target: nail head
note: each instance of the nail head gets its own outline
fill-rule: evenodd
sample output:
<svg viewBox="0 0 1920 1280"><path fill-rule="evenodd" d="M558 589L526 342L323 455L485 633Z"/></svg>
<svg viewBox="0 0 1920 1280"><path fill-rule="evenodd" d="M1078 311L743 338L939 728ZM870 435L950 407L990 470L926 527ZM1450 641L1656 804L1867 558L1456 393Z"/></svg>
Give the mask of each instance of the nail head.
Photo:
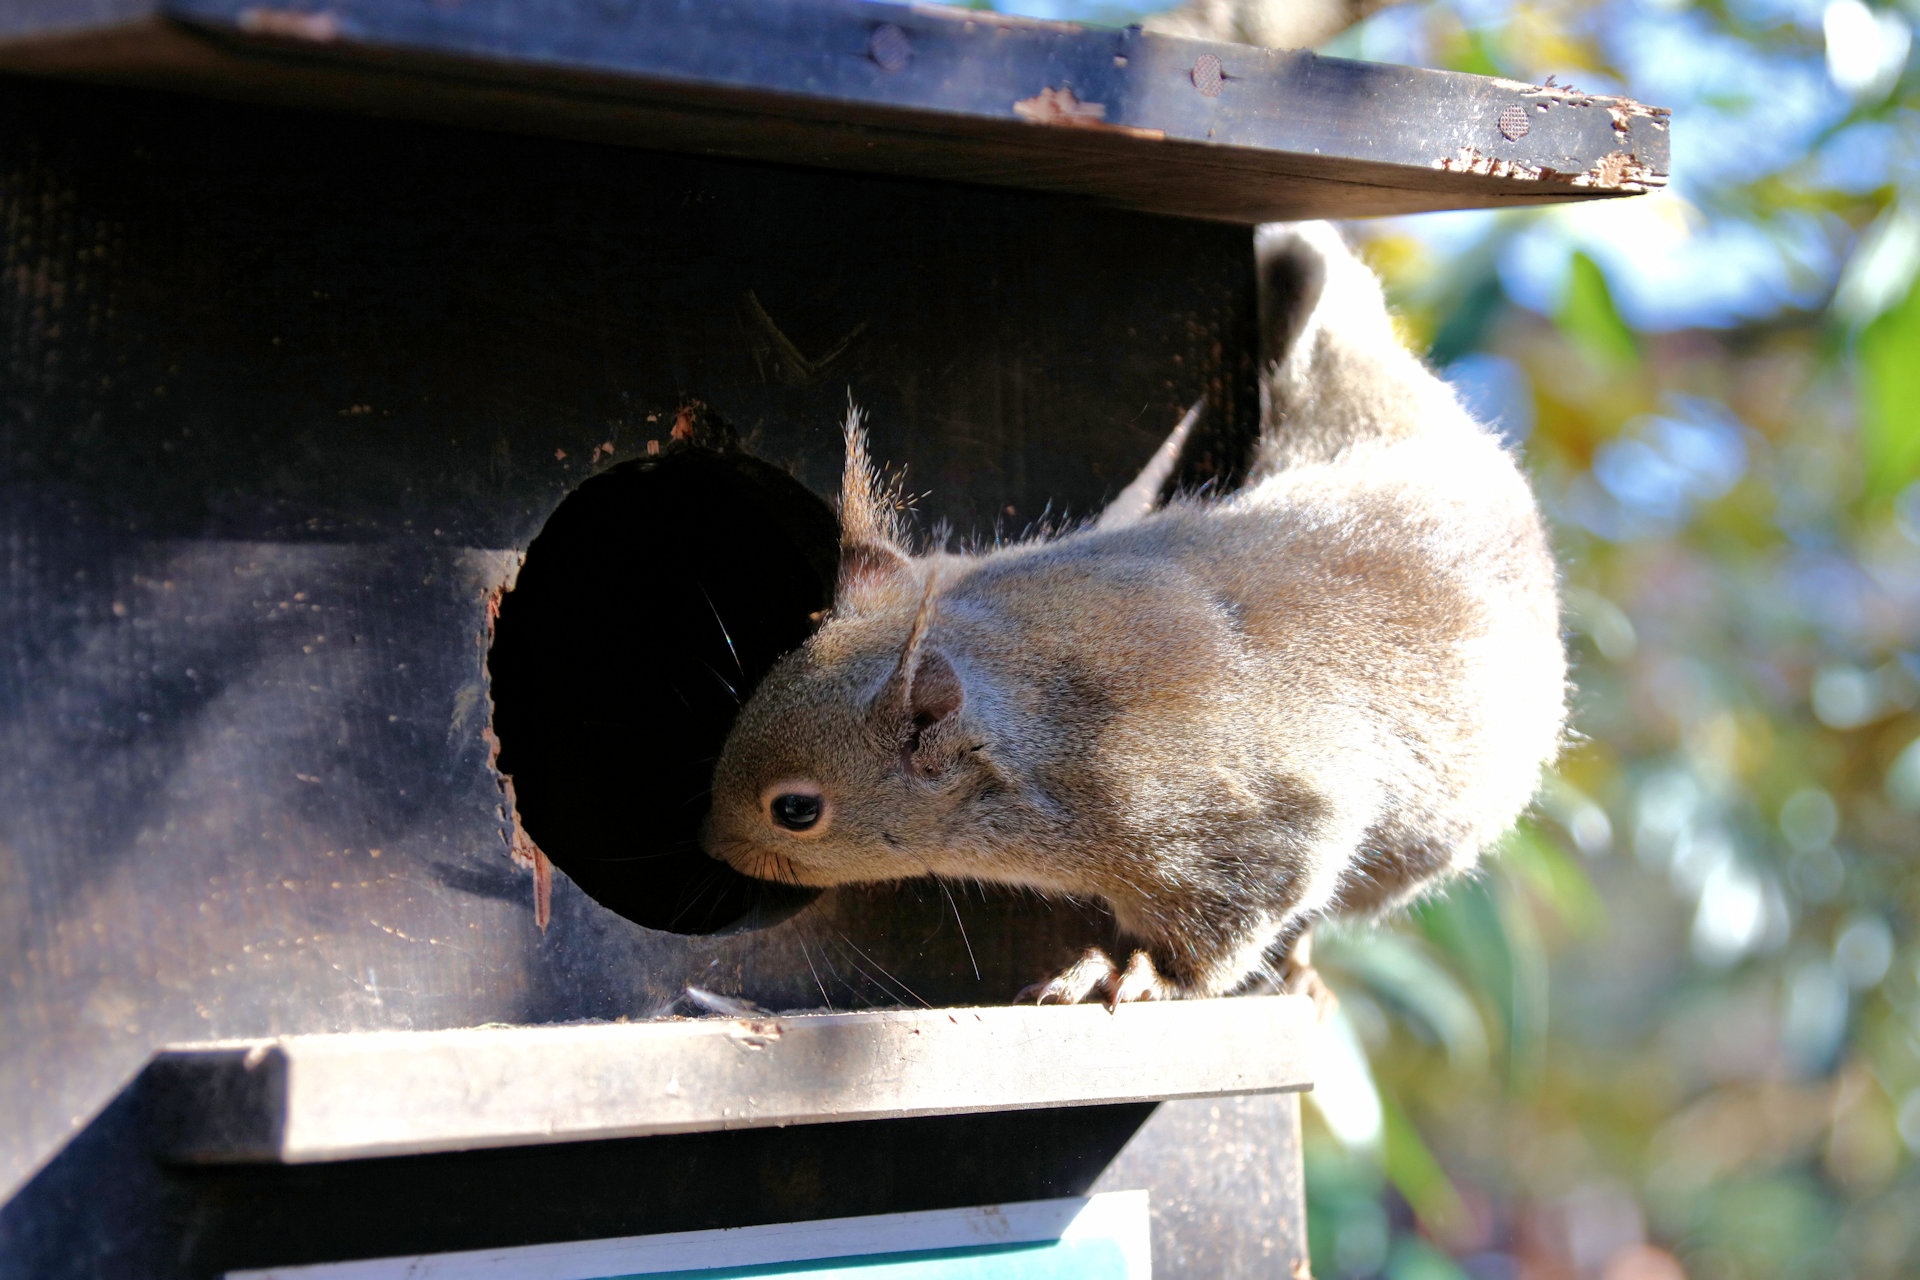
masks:
<svg viewBox="0 0 1920 1280"><path fill-rule="evenodd" d="M1208 97L1217 97L1222 90L1225 77L1219 59L1214 54L1201 54L1190 72L1192 82L1201 94Z"/></svg>
<svg viewBox="0 0 1920 1280"><path fill-rule="evenodd" d="M868 55L885 72L893 74L906 68L911 56L911 44L905 32L895 24L885 23L877 27L871 34L868 47Z"/></svg>

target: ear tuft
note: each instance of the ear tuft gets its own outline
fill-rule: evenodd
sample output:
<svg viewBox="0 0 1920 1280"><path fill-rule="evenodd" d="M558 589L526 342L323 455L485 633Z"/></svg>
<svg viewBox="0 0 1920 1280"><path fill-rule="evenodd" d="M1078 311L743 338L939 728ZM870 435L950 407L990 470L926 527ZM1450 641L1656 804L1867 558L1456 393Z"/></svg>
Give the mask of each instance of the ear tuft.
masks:
<svg viewBox="0 0 1920 1280"><path fill-rule="evenodd" d="M843 540L840 553L836 591L836 604L845 608L852 597L897 575L909 571L909 562L905 556L888 547Z"/></svg>
<svg viewBox="0 0 1920 1280"><path fill-rule="evenodd" d="M1201 415L1206 403L1203 397L1190 408L1142 470L1102 512L1094 523L1094 529L1103 531L1129 526L1146 517L1161 505L1163 495L1182 457L1188 437Z"/></svg>
<svg viewBox="0 0 1920 1280"><path fill-rule="evenodd" d="M910 558L904 546L899 514L899 497L896 486L883 481L870 459L860 411L850 405L844 428L845 456L840 507L841 549L835 604L842 608L851 607L860 593L910 570Z"/></svg>

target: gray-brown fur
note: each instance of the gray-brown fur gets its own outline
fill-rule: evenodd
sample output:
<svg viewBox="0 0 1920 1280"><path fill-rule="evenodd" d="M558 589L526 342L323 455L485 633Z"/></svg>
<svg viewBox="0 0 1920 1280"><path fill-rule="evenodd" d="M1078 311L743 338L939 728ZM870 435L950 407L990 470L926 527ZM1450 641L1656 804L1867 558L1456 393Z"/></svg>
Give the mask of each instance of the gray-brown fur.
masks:
<svg viewBox="0 0 1920 1280"><path fill-rule="evenodd" d="M1317 915L1390 908L1436 877L1466 869L1524 808L1561 738L1565 694L1552 561L1528 487L1507 451L1394 336L1375 280L1324 225L1264 228L1259 243L1270 343L1269 426L1248 485L1224 500L1186 500L1058 537L975 554L908 554L850 421L842 576L832 613L803 647L780 662L744 708L717 766L707 848L750 874L819 885L933 874L1105 899L1144 953L1124 968L1097 956L1043 989L1043 999L1222 995L1267 969ZM776 795L822 796L826 813L810 831L785 830L768 811Z"/></svg>

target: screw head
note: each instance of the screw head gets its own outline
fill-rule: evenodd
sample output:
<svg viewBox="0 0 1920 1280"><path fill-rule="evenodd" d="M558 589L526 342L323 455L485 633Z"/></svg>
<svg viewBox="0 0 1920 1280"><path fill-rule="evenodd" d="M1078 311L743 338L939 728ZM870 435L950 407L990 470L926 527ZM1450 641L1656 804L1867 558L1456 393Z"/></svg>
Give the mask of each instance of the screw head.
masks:
<svg viewBox="0 0 1920 1280"><path fill-rule="evenodd" d="M912 53L910 40L902 29L892 23L883 23L873 30L869 40L868 55L885 73L896 73L906 68Z"/></svg>
<svg viewBox="0 0 1920 1280"><path fill-rule="evenodd" d="M1218 96L1222 90L1225 77L1219 59L1214 54L1200 54L1189 75L1194 86L1202 95L1210 98Z"/></svg>
<svg viewBox="0 0 1920 1280"><path fill-rule="evenodd" d="M1525 108L1517 104L1507 105L1500 113L1497 122L1498 131L1509 141L1516 141L1527 135L1530 129L1530 122Z"/></svg>

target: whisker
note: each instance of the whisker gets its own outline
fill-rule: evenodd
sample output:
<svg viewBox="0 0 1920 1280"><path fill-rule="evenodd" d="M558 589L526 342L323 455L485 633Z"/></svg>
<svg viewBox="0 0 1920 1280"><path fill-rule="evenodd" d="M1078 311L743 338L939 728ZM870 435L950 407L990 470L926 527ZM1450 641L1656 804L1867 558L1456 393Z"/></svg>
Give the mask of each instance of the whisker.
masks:
<svg viewBox="0 0 1920 1280"><path fill-rule="evenodd" d="M796 933L796 941L802 951L803 956L821 994L823 1002L829 1012L834 1011L831 999L814 963L804 938Z"/></svg>
<svg viewBox="0 0 1920 1280"><path fill-rule="evenodd" d="M721 877L721 868L717 863L715 867L683 901L679 909L668 923L668 929L676 925L692 911L701 901L708 891L716 887Z"/></svg>
<svg viewBox="0 0 1920 1280"><path fill-rule="evenodd" d="M898 1002L899 997L878 977L871 972L857 960L849 958L848 962L855 972L867 980L865 985L871 988L878 988L891 999ZM869 997L866 1002L869 1008L875 1007L875 1001Z"/></svg>
<svg viewBox="0 0 1920 1280"><path fill-rule="evenodd" d="M711 597L702 584L695 583L706 600L732 656L743 684L745 681L745 672L734 643Z"/></svg>
<svg viewBox="0 0 1920 1280"><path fill-rule="evenodd" d="M936 877L935 882L941 889L953 911L976 981L981 981L981 974L954 896L944 881Z"/></svg>
<svg viewBox="0 0 1920 1280"><path fill-rule="evenodd" d="M836 931L845 943L880 971L886 980L897 986L911 998L927 1008L932 1008L931 1004L917 994L912 988L886 970L884 966L857 946L844 932Z"/></svg>
<svg viewBox="0 0 1920 1280"><path fill-rule="evenodd" d="M708 664L703 661L699 664L710 673L713 677L729 695L737 707L742 705L740 697L737 691L720 673Z"/></svg>
<svg viewBox="0 0 1920 1280"><path fill-rule="evenodd" d="M835 980L835 984L848 992L856 999L864 999L867 1006L872 1007L873 1002L863 997L855 984L849 982L835 966L832 960L828 941L815 934L814 939L819 948L819 962Z"/></svg>

